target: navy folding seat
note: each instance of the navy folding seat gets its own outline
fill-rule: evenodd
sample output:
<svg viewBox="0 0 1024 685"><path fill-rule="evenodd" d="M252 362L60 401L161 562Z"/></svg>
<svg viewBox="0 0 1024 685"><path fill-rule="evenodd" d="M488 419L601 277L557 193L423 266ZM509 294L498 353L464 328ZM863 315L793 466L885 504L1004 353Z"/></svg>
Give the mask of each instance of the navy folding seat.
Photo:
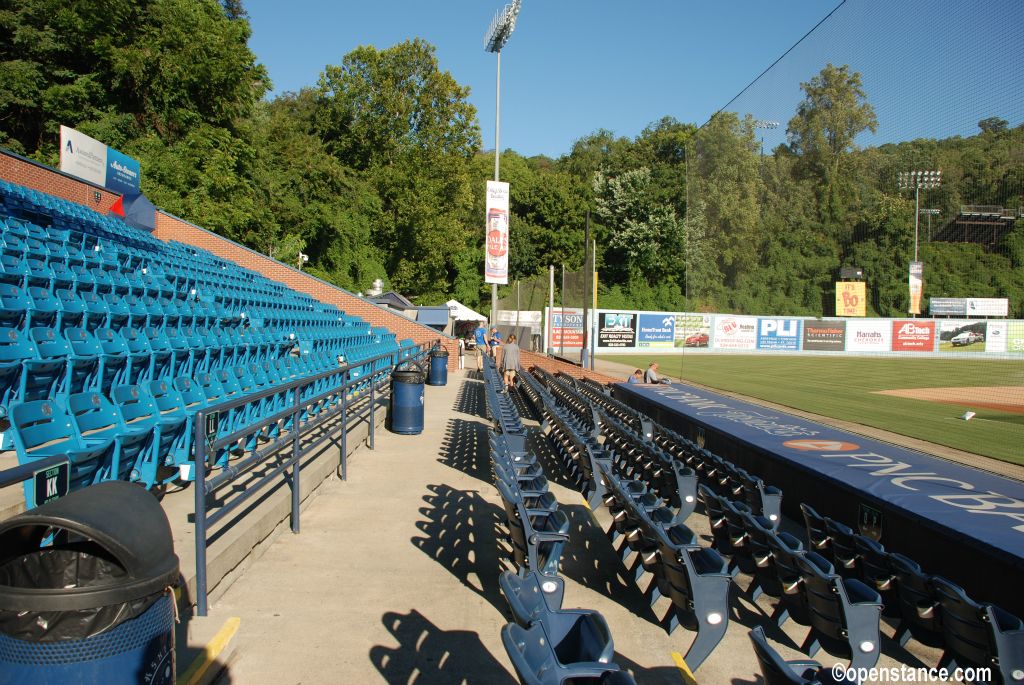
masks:
<svg viewBox="0 0 1024 685"><path fill-rule="evenodd" d="M104 358L104 352L99 342L92 333L81 327L73 327L65 330L64 335L70 346L73 354L68 363L68 374L65 390L66 394L84 392L88 390L104 391L104 387L100 383L103 372L102 365Z"/></svg>
<svg viewBox="0 0 1024 685"><path fill-rule="evenodd" d="M934 647L942 647L944 643L942 624L942 613L933 585L933 577L923 571L915 561L899 553L889 553L889 565L895 581L898 606L901 619L893 638L900 646L904 646L911 637L924 644Z"/></svg>
<svg viewBox="0 0 1024 685"><path fill-rule="evenodd" d="M801 649L812 657L821 646L831 655L850 659L851 668L871 668L876 664L880 653L880 632L881 600L879 594L856 579L841 577L830 568L827 561L815 552L810 552L796 559L807 598L811 630Z"/></svg>
<svg viewBox="0 0 1024 685"><path fill-rule="evenodd" d="M832 677L831 669L826 669L818 662L811 660L805 660L785 661L768 643L762 626L757 626L747 634L750 638L766 685L838 685L839 682Z"/></svg>
<svg viewBox="0 0 1024 685"><path fill-rule="evenodd" d="M781 510L782 492L779 488L768 485L761 478L741 470L740 475L744 490L745 501L755 515L762 516L773 524L776 530L781 520Z"/></svg>
<svg viewBox="0 0 1024 685"><path fill-rule="evenodd" d="M55 296L58 303L58 315L56 325L58 328L65 329L72 327L82 327L85 321L86 307L84 302L72 291L65 289L60 289L55 291Z"/></svg>
<svg viewBox="0 0 1024 685"><path fill-rule="evenodd" d="M563 644L555 641L550 637L542 623L538 623L527 629L511 622L501 629L502 642L522 685L559 685L563 683L572 683L576 685L595 684L625 683L631 680L609 679L622 673L616 664L585 660L588 656L583 645ZM574 646L585 651L577 655L572 654Z"/></svg>
<svg viewBox="0 0 1024 685"><path fill-rule="evenodd" d="M1024 682L1024 621L995 605L988 603L979 603L967 596L961 587L942 577L936 575L932 580L935 593L942 610L942 627L945 640L945 651L939 664L939 668L990 668L994 677L989 681L1008 685Z"/></svg>
<svg viewBox="0 0 1024 685"><path fill-rule="evenodd" d="M498 479L496 486L505 503L506 512L515 511L507 519L512 543L514 563L520 568L527 568L546 576L557 575L562 552L567 540L570 525L565 513L560 510L552 512L540 512L531 516L527 511L522 497L516 493L503 481Z"/></svg>
<svg viewBox="0 0 1024 685"><path fill-rule="evenodd" d="M881 595L883 606L883 616L892 617L899 617L898 598L896 588L895 574L892 568L890 555L880 543L875 540L856 533L853 537L854 546L857 554L859 576L862 581Z"/></svg>
<svg viewBox="0 0 1024 685"><path fill-rule="evenodd" d="M150 444L153 438L153 428L139 424L125 425L113 404L103 395L97 392L84 392L71 395L68 401L68 412L78 435L85 445L92 446L113 439L114 449L109 468L100 470L99 476L101 480L124 480L142 483L148 487L142 475L151 471L151 465L143 463L151 454Z"/></svg>
<svg viewBox="0 0 1024 685"><path fill-rule="evenodd" d="M838 573L845 577L860 578L859 563L859 555L854 540L855 534L853 530L847 526L830 518L825 518L825 529L830 542L831 557Z"/></svg>
<svg viewBox="0 0 1024 685"><path fill-rule="evenodd" d="M798 560L802 559L807 553L799 542L789 535L778 534L773 536L767 536L767 541L772 553L772 558L781 592L779 596L780 602L772 617L779 627L791 618L797 623L804 626L810 626L810 611L807 594L804 590L804 581ZM832 565L820 555L816 554L808 561L823 564L822 571L832 573Z"/></svg>
<svg viewBox="0 0 1024 685"><path fill-rule="evenodd" d="M70 415L52 400L42 399L18 404L11 409L11 424L14 443L20 464L29 464L33 461L53 456L65 456L69 462L69 485L72 491L100 481L110 470L114 449L113 438L95 440L85 444L73 427ZM29 506L34 505L34 486L29 480L25 485L26 500Z"/></svg>
<svg viewBox="0 0 1024 685"><path fill-rule="evenodd" d="M555 579L532 572L514 573L506 570L499 579L499 583L517 624L526 629L536 624L542 624L554 648L556 658L563 663L580 660L603 663L610 663L615 655L613 639L605 618L597 611L579 609L569 610L561 609L561 598L558 592L545 593L544 587L550 585L559 586L563 583L560 578Z"/></svg>
<svg viewBox="0 0 1024 685"><path fill-rule="evenodd" d="M53 327L57 325L60 307L56 297L47 289L36 286L26 288L29 308L27 321L25 325L27 330L34 327Z"/></svg>
<svg viewBox="0 0 1024 685"><path fill-rule="evenodd" d="M124 340L128 349L128 356L129 360L128 375L124 382L131 384L139 384L144 381L155 380L152 375L153 367L153 351L148 337L136 328L127 327L120 329L119 333Z"/></svg>
<svg viewBox="0 0 1024 685"><path fill-rule="evenodd" d="M0 326L11 328L22 328L26 322L30 306L30 302L28 298L18 286L8 283L0 283Z"/></svg>
<svg viewBox="0 0 1024 685"><path fill-rule="evenodd" d="M827 558L832 557L831 543L826 525L825 518L819 514L811 507L804 503L800 503L800 507L804 517L808 540L809 550L822 554Z"/></svg>
<svg viewBox="0 0 1024 685"><path fill-rule="evenodd" d="M725 514L725 507L723 498L702 482L698 489L709 523L715 549L721 554L731 558L737 552L731 540Z"/></svg>

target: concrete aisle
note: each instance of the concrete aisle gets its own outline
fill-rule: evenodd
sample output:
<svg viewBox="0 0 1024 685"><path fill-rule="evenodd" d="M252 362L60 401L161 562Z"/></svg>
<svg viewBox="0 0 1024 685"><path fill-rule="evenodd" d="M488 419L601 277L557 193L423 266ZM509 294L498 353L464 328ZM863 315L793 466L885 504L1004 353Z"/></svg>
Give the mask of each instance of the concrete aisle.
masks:
<svg viewBox="0 0 1024 685"><path fill-rule="evenodd" d="M241 620L226 678L239 683L478 683L511 684L516 682L500 640L500 628L509 618L497 581L505 557L500 499L491 482L481 381L456 375L442 388L426 387L426 428L421 436L400 436L379 430L375 450L359 449L350 462L348 482L329 482L303 515L301 535L281 534L210 608L215 623L236 616ZM603 569L618 568L609 544L591 520L577 493L551 485L575 525L574 540L563 559L567 581L566 605L599 608L609 620L623 664L641 676L640 682L683 682L670 654L686 642L680 631L670 639L653 621L636 617L646 610L639 592Z"/></svg>

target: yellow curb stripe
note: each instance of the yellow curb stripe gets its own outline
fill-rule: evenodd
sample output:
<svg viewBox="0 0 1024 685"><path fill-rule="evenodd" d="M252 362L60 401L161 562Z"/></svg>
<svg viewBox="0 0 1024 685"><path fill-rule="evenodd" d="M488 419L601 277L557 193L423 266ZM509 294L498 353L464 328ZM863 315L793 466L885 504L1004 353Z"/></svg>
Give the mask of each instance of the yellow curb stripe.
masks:
<svg viewBox="0 0 1024 685"><path fill-rule="evenodd" d="M584 506L589 510L590 510L589 504L585 498L581 498Z"/></svg>
<svg viewBox="0 0 1024 685"><path fill-rule="evenodd" d="M193 661L187 670L177 678L176 685L197 685L201 680L209 668L217 659L236 633L240 625L240 617L230 617L215 636L209 641L202 651Z"/></svg>
<svg viewBox="0 0 1024 685"><path fill-rule="evenodd" d="M672 652L672 658L679 670L684 681L688 685L697 685L697 681L687 665L682 655L678 652Z"/></svg>

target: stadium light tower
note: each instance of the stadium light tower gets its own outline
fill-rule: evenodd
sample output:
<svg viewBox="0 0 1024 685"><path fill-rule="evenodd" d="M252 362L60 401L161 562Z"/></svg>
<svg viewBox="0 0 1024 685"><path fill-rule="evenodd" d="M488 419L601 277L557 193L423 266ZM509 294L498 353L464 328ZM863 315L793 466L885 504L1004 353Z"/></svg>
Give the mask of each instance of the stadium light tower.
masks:
<svg viewBox="0 0 1024 685"><path fill-rule="evenodd" d="M938 188L941 184L941 170L914 170L907 172L900 172L898 176L899 189L906 189L913 188L915 192L915 227L914 262L918 262L919 240L919 218L920 214L919 193L921 189L931 189Z"/></svg>
<svg viewBox="0 0 1024 685"><path fill-rule="evenodd" d="M780 125L780 123L776 121L762 120L754 120L754 128L757 130L772 130L777 129ZM760 135L761 157L763 158L764 154L763 151L763 134Z"/></svg>
<svg viewBox="0 0 1024 685"><path fill-rule="evenodd" d="M500 181L500 93L501 71L501 50L507 43L515 27L517 17L521 8L522 0L515 0L497 12L484 36L485 50L497 55L496 87L495 134L495 158L494 181ZM492 283L491 325L497 325L497 283Z"/></svg>

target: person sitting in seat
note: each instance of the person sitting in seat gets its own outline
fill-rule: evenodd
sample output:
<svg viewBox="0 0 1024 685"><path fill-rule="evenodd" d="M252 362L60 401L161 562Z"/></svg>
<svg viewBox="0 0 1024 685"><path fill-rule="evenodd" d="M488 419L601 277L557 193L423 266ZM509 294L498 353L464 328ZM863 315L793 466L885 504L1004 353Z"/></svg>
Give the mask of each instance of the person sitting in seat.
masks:
<svg viewBox="0 0 1024 685"><path fill-rule="evenodd" d="M661 382L657 372L658 370L658 362L651 362L648 367L644 375L644 383L655 384Z"/></svg>
<svg viewBox="0 0 1024 685"><path fill-rule="evenodd" d="M644 382L643 372L639 369L636 369L627 379L626 384L639 384Z"/></svg>

